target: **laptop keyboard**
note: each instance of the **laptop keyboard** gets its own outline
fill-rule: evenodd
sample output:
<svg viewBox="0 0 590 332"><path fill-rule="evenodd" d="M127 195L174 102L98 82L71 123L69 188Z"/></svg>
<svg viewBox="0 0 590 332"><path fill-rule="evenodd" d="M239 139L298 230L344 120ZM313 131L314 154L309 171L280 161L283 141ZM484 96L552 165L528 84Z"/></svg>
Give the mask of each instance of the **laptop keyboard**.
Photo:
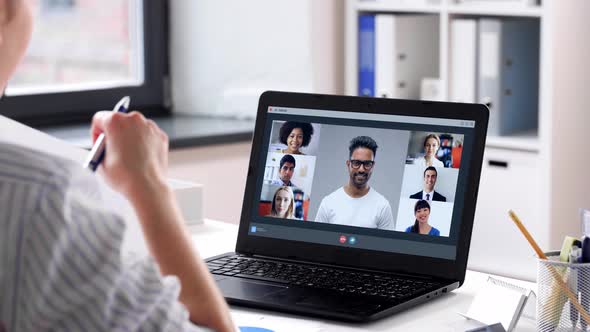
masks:
<svg viewBox="0 0 590 332"><path fill-rule="evenodd" d="M316 266L264 260L235 255L221 258L207 262L209 269L212 274L229 276L275 282L291 285L331 290L343 293L373 296L394 300L401 301L438 288L440 284L430 281L411 279L381 274L374 274Z"/></svg>

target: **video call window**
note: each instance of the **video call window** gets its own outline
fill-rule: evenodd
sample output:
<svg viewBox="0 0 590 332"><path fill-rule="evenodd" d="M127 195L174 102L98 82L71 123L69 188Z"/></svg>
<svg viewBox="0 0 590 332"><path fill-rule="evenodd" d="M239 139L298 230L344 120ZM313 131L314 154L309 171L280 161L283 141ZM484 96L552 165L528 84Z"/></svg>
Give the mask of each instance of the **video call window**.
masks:
<svg viewBox="0 0 590 332"><path fill-rule="evenodd" d="M368 228L415 234L410 236L449 236L461 158L464 135L377 128L369 128L290 121L273 121L258 211L259 216Z"/></svg>

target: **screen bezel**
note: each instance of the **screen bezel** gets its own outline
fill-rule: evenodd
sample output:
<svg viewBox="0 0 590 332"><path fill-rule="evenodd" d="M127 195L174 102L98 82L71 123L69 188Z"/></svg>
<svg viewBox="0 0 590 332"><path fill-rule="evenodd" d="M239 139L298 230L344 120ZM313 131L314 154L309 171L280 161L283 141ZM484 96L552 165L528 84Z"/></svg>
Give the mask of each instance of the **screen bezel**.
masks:
<svg viewBox="0 0 590 332"><path fill-rule="evenodd" d="M489 115L489 111L485 105L443 102L390 99L267 91L260 98L253 139L237 242L235 252L251 255L259 255L321 263L402 273L419 274L463 282L465 275L482 164ZM475 120L473 149L471 156L464 206L457 245L456 261L428 257L337 246L247 235L254 203L253 195L256 191L256 178L259 173L258 162L260 155L268 148L262 146L264 132L269 106L328 110L347 112L387 114L422 117L469 120Z"/></svg>

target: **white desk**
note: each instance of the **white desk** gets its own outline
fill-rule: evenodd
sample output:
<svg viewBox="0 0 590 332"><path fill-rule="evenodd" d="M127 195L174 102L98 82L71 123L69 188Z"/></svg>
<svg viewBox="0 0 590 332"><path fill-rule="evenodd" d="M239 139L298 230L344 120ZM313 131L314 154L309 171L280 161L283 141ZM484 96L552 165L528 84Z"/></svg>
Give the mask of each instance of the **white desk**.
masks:
<svg viewBox="0 0 590 332"><path fill-rule="evenodd" d="M232 313L235 322L240 326L256 326L270 329L277 332L290 331L422 331L461 331L478 326L473 322L465 319L457 314L457 312L466 312L478 289L487 279L489 275L473 271L468 271L464 285L460 288L446 295L411 309L378 321L366 324L351 324L260 310L256 310L233 306ZM227 252L234 251L238 229L237 225L205 220L204 224L189 227L192 233L193 240L202 257L209 257ZM515 331L535 331L535 322L530 319L521 318ZM512 279L496 277L523 286L537 290L533 283Z"/></svg>

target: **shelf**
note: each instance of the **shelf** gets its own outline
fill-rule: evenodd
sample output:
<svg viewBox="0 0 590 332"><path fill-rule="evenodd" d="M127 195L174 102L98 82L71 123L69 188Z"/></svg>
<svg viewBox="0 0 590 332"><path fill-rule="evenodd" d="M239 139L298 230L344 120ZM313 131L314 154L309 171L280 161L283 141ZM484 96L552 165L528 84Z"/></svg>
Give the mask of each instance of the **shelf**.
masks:
<svg viewBox="0 0 590 332"><path fill-rule="evenodd" d="M356 7L358 11L383 12L410 13L419 13L436 14L440 14L442 9L441 5L433 4L428 4L414 5L393 2L377 1L361 1L356 3Z"/></svg>
<svg viewBox="0 0 590 332"><path fill-rule="evenodd" d="M454 4L446 5L422 3L422 4L398 2L394 1L358 1L356 4L356 11L377 12L406 13L440 14L445 13L456 15L491 16L516 17L542 17L543 11L542 7L538 6L522 6L506 5L494 3L490 4Z"/></svg>
<svg viewBox="0 0 590 332"><path fill-rule="evenodd" d="M460 5L450 5L448 8L448 14L465 15L490 16L526 17L541 17L543 12L541 7L524 7L501 5L496 4L492 5L484 5L480 4L474 5L467 5L464 4Z"/></svg>
<svg viewBox="0 0 590 332"><path fill-rule="evenodd" d="M517 135L505 136L488 136L486 140L486 146L491 147L525 151L538 152L540 151L540 144L538 135L537 131L528 131Z"/></svg>

